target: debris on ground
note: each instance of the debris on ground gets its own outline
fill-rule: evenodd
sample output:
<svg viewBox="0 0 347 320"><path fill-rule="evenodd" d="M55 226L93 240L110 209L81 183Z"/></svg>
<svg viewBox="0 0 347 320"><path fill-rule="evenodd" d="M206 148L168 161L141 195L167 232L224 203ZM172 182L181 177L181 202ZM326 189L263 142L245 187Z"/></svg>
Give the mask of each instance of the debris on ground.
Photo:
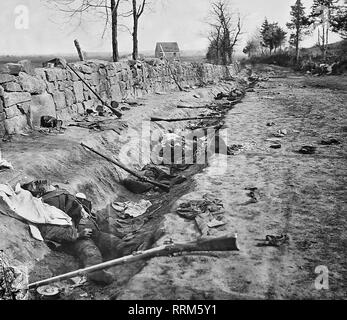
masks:
<svg viewBox="0 0 347 320"><path fill-rule="evenodd" d="M229 101L233 101L244 98L245 92L243 89L238 89L236 88L227 93L221 92L220 92L215 96L215 100L221 100L225 98Z"/></svg>
<svg viewBox="0 0 347 320"><path fill-rule="evenodd" d="M114 202L112 203L112 207L117 211L118 211L121 216L122 217L127 218L127 216L134 218L138 217L142 215L146 212L148 208L152 206L152 204L150 201L142 199L137 203L131 201L123 202Z"/></svg>
<svg viewBox="0 0 347 320"><path fill-rule="evenodd" d="M281 147L282 147L280 143L273 143L275 144L271 144L270 147L270 148L275 149L281 149Z"/></svg>
<svg viewBox="0 0 347 320"><path fill-rule="evenodd" d="M37 290L36 290L39 295L41 300L57 300L60 296L60 291L58 287L51 285L45 285L37 288Z"/></svg>
<svg viewBox="0 0 347 320"><path fill-rule="evenodd" d="M313 146L303 146L296 152L303 154L313 154L315 153L317 148Z"/></svg>
<svg viewBox="0 0 347 320"><path fill-rule="evenodd" d="M286 129L282 129L278 130L275 134L274 132L273 135L275 137L283 137L287 135L288 133Z"/></svg>
<svg viewBox="0 0 347 320"><path fill-rule="evenodd" d="M7 258L2 250L0 250L0 300L29 300L29 294L27 289L28 281L27 276L22 271L15 267L10 266Z"/></svg>
<svg viewBox="0 0 347 320"><path fill-rule="evenodd" d="M334 138L328 138L330 139L325 139L320 142L321 145L339 145L340 143L340 141Z"/></svg>
<svg viewBox="0 0 347 320"><path fill-rule="evenodd" d="M251 198L249 199L251 200L246 201L246 202L242 204L245 205L256 203L258 202L257 196L258 188L256 187L247 187L244 189L250 192L246 195Z"/></svg>
<svg viewBox="0 0 347 320"><path fill-rule="evenodd" d="M79 127L91 130L100 131L113 130L117 131L121 131L128 127L125 122L120 121L118 117L109 115L110 116L100 115L100 111L98 115L88 114L81 116L73 118L74 123L70 123L69 126Z"/></svg>
<svg viewBox="0 0 347 320"><path fill-rule="evenodd" d="M48 128L52 129L55 128L59 130L62 128L63 122L62 120L59 120L54 117L50 116L42 116L40 120L40 126L43 128Z"/></svg>
<svg viewBox="0 0 347 320"><path fill-rule="evenodd" d="M278 247L285 244L289 243L289 236L285 234L282 234L278 236L274 235L266 235L263 245L266 246L271 246Z"/></svg>
<svg viewBox="0 0 347 320"><path fill-rule="evenodd" d="M235 155L235 154L243 149L243 145L237 144L232 144L234 145L227 146L227 155Z"/></svg>
<svg viewBox="0 0 347 320"><path fill-rule="evenodd" d="M191 200L180 204L176 211L177 214L182 217L189 220L195 220L196 223L202 235L209 235L209 228L216 228L222 226L226 224L224 220L224 207L221 199L215 198L208 194L204 194L202 200Z"/></svg>
<svg viewBox="0 0 347 320"><path fill-rule="evenodd" d="M276 125L275 124L275 123L271 121L272 122L268 122L266 125L269 127Z"/></svg>
<svg viewBox="0 0 347 320"><path fill-rule="evenodd" d="M125 188L132 192L136 194L141 194L149 191L152 189L152 185L148 183L144 182L131 178L127 178L122 180L122 184L123 184Z"/></svg>
<svg viewBox="0 0 347 320"><path fill-rule="evenodd" d="M0 159L0 171L9 169L14 170L14 169L11 163L4 159Z"/></svg>

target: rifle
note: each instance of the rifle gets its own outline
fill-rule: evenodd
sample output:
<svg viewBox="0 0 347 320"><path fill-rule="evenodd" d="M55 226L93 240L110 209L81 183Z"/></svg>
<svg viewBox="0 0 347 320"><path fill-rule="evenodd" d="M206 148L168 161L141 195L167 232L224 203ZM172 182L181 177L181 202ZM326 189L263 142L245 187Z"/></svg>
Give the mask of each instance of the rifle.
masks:
<svg viewBox="0 0 347 320"><path fill-rule="evenodd" d="M106 103L100 96L76 71L70 64L68 64L66 60L62 58L58 58L57 60L57 64L59 64L66 69L67 68L73 72L87 87L101 102L102 104L108 108L119 118L121 118L123 114L111 106Z"/></svg>
<svg viewBox="0 0 347 320"><path fill-rule="evenodd" d="M153 122L159 121L170 122L184 121L193 120L213 119L218 119L222 117L218 116L205 116L203 117L197 117L183 118L169 119L163 118L153 117L152 116L150 120Z"/></svg>
<svg viewBox="0 0 347 320"><path fill-rule="evenodd" d="M153 258L154 257L171 255L175 253L192 252L215 251L238 251L239 249L237 245L237 237L235 236L228 236L216 238L199 239L195 241L184 243L176 243L165 244L161 246L144 251L135 252L131 255L126 256L81 269L40 281L29 284L28 289L36 288L36 287L49 284L55 282L65 280L73 277L85 275L92 272L100 270L141 260Z"/></svg>
<svg viewBox="0 0 347 320"><path fill-rule="evenodd" d="M170 186L166 184L163 184L152 180L140 175L137 173L126 167L122 164L106 156L99 152L88 146L83 143L81 143L82 146L96 154L110 162L126 171L127 172L136 177L142 181L149 183L158 187L167 192L171 191L170 190Z"/></svg>

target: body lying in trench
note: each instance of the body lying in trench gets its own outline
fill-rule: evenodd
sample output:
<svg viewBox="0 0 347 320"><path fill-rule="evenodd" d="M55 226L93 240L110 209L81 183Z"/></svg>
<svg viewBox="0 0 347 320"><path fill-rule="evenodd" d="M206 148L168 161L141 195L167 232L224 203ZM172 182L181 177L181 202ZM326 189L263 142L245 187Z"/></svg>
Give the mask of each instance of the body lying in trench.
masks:
<svg viewBox="0 0 347 320"><path fill-rule="evenodd" d="M21 186L25 189L31 192L33 196L42 198L43 202L56 207L64 212L72 218L72 226L42 225L38 226L41 233L45 241L61 244L59 249L78 258L83 268L101 263L106 260L115 259L132 253L138 250L145 250L151 247L154 243L161 236L160 232L143 234L139 237L135 237L127 240L122 240L119 235L113 234L109 232L104 232L99 228L96 217L92 212L90 203L85 198L72 195L68 191L51 186L46 180L40 180ZM101 270L88 274L89 280L101 283L108 284L113 281L113 275L107 271Z"/></svg>

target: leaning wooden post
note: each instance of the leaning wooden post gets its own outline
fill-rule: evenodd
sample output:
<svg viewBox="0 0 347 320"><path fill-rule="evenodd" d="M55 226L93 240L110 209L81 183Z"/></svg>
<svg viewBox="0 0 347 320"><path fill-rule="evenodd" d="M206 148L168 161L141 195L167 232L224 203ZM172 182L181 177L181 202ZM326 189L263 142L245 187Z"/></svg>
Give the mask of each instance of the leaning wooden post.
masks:
<svg viewBox="0 0 347 320"><path fill-rule="evenodd" d="M79 43L77 39L75 39L74 42L76 48L79 56L80 61L84 61L84 56Z"/></svg>

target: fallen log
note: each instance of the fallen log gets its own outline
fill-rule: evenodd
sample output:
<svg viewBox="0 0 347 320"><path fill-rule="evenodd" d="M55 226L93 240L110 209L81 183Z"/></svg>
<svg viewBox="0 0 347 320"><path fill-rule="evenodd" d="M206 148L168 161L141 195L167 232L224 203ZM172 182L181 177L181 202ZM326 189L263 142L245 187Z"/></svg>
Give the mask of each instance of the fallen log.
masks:
<svg viewBox="0 0 347 320"><path fill-rule="evenodd" d="M81 143L82 146L96 154L108 161L121 168L127 172L141 180L141 181L149 183L160 188L166 192L170 192L170 186L154 181L143 176L126 167L126 166L108 157L88 146L83 143Z"/></svg>
<svg viewBox="0 0 347 320"><path fill-rule="evenodd" d="M207 116L203 117L198 117L182 118L170 119L154 117L151 117L151 121L153 122L157 121L170 122L184 121L195 120L212 119L217 119L222 118L219 116Z"/></svg>
<svg viewBox="0 0 347 320"><path fill-rule="evenodd" d="M141 260L149 259L155 257L172 255L175 253L215 251L239 251L236 234L235 236L215 238L200 239L198 240L186 243L172 243L164 245L144 251L136 252L131 255L126 256L88 267L50 278L29 284L27 289L32 289L40 286L45 285L75 277L85 275L92 272L116 266L130 263Z"/></svg>

